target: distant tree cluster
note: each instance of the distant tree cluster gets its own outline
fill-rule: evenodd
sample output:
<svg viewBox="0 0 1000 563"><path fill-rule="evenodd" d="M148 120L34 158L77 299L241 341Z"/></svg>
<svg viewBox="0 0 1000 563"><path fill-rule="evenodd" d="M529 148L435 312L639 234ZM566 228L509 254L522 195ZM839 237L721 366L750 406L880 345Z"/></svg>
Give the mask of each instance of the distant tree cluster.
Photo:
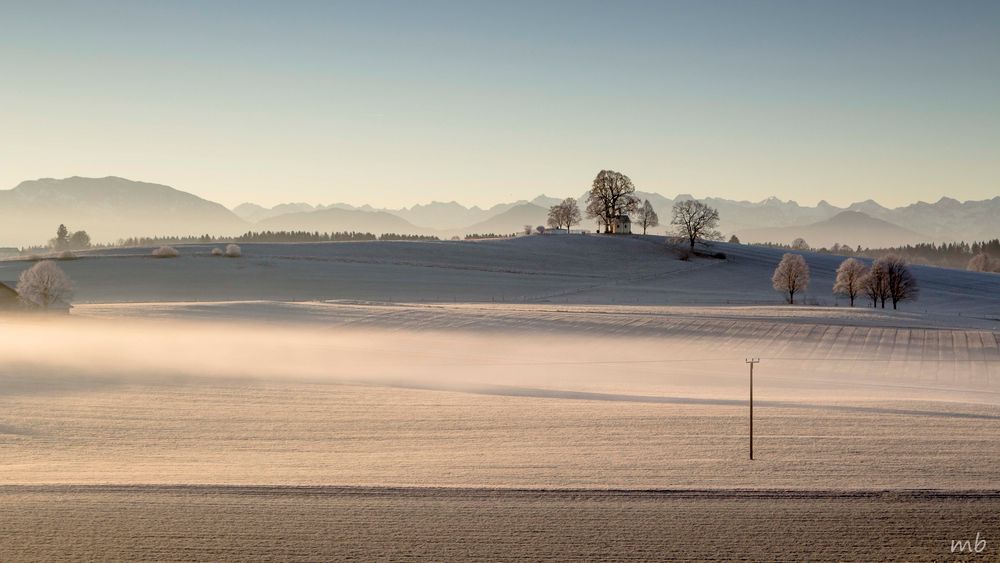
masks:
<svg viewBox="0 0 1000 563"><path fill-rule="evenodd" d="M799 238L790 245L763 242L760 246L801 251L811 250L818 253L848 256L854 256L877 259L892 255L906 259L909 263L980 271L995 272L1000 271L1000 238L982 242L924 243L897 247L873 248L853 247L836 243L829 247L813 248L804 240Z"/></svg>
<svg viewBox="0 0 1000 563"><path fill-rule="evenodd" d="M403 234L391 233L384 233L378 236L378 240L395 241L435 241L440 240L437 236L423 235Z"/></svg>
<svg viewBox="0 0 1000 563"><path fill-rule="evenodd" d="M56 252L62 251L81 250L91 248L91 239L88 233L82 230L70 233L68 229L64 224L60 224L57 229L56 237L49 241L49 247Z"/></svg>
<svg viewBox="0 0 1000 563"><path fill-rule="evenodd" d="M481 239L487 239L510 238L517 236L512 234L499 234L493 233L481 234L478 233L474 234L469 234L465 235L464 240Z"/></svg>
<svg viewBox="0 0 1000 563"><path fill-rule="evenodd" d="M906 260L898 255L889 255L875 260L870 268L856 258L849 258L843 261L837 269L832 293L848 297L852 308L861 295L868 297L871 306L884 308L889 302L895 310L901 302L916 300L919 295L919 286ZM772 277L773 288L784 293L787 303L794 304L796 295L804 292L808 287L810 279L810 271L805 259L801 254L786 253L776 268Z"/></svg>
<svg viewBox="0 0 1000 563"><path fill-rule="evenodd" d="M269 231L251 231L236 237L217 237L209 235L194 236L150 237L134 237L119 239L115 246L151 246L173 244L203 244L233 242L238 243L293 243L316 242L370 241L379 240L441 240L436 236L387 233L377 235L367 232Z"/></svg>

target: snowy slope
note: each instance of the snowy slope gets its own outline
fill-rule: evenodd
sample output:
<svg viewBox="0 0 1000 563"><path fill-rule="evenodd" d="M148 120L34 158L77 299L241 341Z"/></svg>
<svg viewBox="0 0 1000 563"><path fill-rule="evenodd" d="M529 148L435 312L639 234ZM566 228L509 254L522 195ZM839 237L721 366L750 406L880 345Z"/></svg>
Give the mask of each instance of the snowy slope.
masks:
<svg viewBox="0 0 1000 563"><path fill-rule="evenodd" d="M498 240L422 242L370 242L314 244L245 244L241 260L210 257L211 246L180 246L181 258L164 260L149 258L150 249L119 249L89 253L77 260L59 262L77 284L76 302L280 300L363 300L409 302L509 302L665 305L780 305L783 297L771 288L771 275L783 252L775 249L718 243L713 249L727 253L727 260L700 258L687 262L677 260L660 238L547 235ZM922 289L920 301L903 305L903 312L1000 318L1000 276L922 266L913 267ZM842 257L804 253L812 271L812 282L802 302L820 306L847 305L830 294L835 272ZM0 263L0 280L15 280L30 261L4 261Z"/></svg>

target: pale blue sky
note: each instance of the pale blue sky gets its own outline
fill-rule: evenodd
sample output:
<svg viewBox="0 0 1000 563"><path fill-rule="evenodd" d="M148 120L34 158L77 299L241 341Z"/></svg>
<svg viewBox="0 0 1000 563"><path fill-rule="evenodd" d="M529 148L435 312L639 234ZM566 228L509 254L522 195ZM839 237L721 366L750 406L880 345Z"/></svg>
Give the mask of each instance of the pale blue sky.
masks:
<svg viewBox="0 0 1000 563"><path fill-rule="evenodd" d="M484 205L538 195L579 195L601 167L624 171L642 190L757 200L772 195L810 205L823 198L840 205L870 197L890 206L942 197L981 199L1000 195L1000 2L478 2L182 2L178 1L0 2L0 189L37 177L116 175L169 184L230 205L249 200L267 204L289 201L369 203L395 207L437 199Z"/></svg>

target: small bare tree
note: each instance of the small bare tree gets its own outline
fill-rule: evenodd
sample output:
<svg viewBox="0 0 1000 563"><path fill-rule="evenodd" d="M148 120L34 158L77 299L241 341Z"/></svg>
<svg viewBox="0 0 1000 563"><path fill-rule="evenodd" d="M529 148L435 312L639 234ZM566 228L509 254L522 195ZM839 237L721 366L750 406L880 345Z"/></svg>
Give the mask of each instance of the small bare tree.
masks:
<svg viewBox="0 0 1000 563"><path fill-rule="evenodd" d="M901 301L916 300L919 294L919 288L916 280L905 259L896 255L889 255L878 260L885 272L886 293L895 311Z"/></svg>
<svg viewBox="0 0 1000 563"><path fill-rule="evenodd" d="M674 203L671 223L676 229L676 234L687 239L692 252L697 240L717 239L722 236L717 230L719 219L718 211L703 203L695 200L687 200Z"/></svg>
<svg viewBox="0 0 1000 563"><path fill-rule="evenodd" d="M860 261L854 258L848 258L841 263L836 272L836 277L832 292L836 295L844 295L848 297L850 302L850 306L854 307L857 296L861 294L863 290L863 284L867 271L866 266Z"/></svg>
<svg viewBox="0 0 1000 563"><path fill-rule="evenodd" d="M560 203L550 207L548 215L548 225L553 228L557 229L565 226L568 233L573 225L581 223L581 215L579 207L576 201L572 198L566 198Z"/></svg>
<svg viewBox="0 0 1000 563"><path fill-rule="evenodd" d="M807 264L802 255L786 253L775 270L772 279L774 289L786 293L786 299L790 304L794 304L795 295L807 290L810 279L810 272Z"/></svg>
<svg viewBox="0 0 1000 563"><path fill-rule="evenodd" d="M649 200L647 198L637 210L637 222L643 227L643 235L647 234L647 228L651 227L655 227L659 225L659 219Z"/></svg>
<svg viewBox="0 0 1000 563"><path fill-rule="evenodd" d="M885 303L888 298L888 288L887 277L884 265L877 260L872 266L863 280L863 290L865 294L869 299L873 308L880 307L885 308Z"/></svg>
<svg viewBox="0 0 1000 563"><path fill-rule="evenodd" d="M812 249L805 239L800 237L793 240L790 247L794 250L805 251Z"/></svg>
<svg viewBox="0 0 1000 563"><path fill-rule="evenodd" d="M20 275L17 287L17 291L22 301L29 305L46 310L53 304L61 300L68 300L73 288L71 280L55 262L46 260L37 263Z"/></svg>

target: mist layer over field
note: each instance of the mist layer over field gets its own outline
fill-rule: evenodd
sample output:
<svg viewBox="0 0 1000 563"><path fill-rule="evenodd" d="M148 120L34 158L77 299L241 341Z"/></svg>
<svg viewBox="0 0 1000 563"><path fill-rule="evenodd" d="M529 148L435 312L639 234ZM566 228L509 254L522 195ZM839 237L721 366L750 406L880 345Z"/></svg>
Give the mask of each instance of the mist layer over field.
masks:
<svg viewBox="0 0 1000 563"><path fill-rule="evenodd" d="M390 328L376 324L330 328L318 323L67 318L4 322L0 346L1 478L7 483L188 483L581 487L987 488L998 482L1000 413L995 366L977 331L924 329L920 347L897 328L852 327L865 334L807 324L787 333L758 326L744 335L731 320L728 336L708 339L694 331L676 333L678 320L649 321L638 334L603 335L599 330L552 330L550 313L517 312L524 329L487 330L466 317L463 331ZM747 466L747 354L765 356L755 375L758 462ZM577 314L578 326L599 326L617 313L608 310ZM851 352L851 340L876 342ZM979 355L969 362L971 341ZM376 306L368 317L387 314Z"/></svg>

